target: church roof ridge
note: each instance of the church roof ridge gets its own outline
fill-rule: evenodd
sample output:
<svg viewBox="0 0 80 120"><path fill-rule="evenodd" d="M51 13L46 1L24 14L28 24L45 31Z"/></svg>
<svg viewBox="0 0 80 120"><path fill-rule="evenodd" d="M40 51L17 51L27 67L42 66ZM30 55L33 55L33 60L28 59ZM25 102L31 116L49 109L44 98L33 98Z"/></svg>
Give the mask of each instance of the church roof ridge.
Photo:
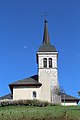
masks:
<svg viewBox="0 0 80 120"><path fill-rule="evenodd" d="M38 75L35 75L31 76L27 78L21 79L23 80L18 80L10 84L10 85L13 84L23 84L29 81L33 82L34 80L37 84L38 81L39 84L38 79Z"/></svg>

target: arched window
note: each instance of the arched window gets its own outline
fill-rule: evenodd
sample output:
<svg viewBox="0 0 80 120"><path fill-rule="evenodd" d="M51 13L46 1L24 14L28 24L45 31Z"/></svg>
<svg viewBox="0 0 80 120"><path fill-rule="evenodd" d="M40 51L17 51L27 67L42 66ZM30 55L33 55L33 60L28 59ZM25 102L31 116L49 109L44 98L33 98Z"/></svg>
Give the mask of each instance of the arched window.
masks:
<svg viewBox="0 0 80 120"><path fill-rule="evenodd" d="M47 68L47 58L44 58L43 61L43 67L46 68Z"/></svg>
<svg viewBox="0 0 80 120"><path fill-rule="evenodd" d="M37 92L33 91L33 99L37 98L36 97L36 93Z"/></svg>
<svg viewBox="0 0 80 120"><path fill-rule="evenodd" d="M49 68L52 68L52 58L49 58Z"/></svg>

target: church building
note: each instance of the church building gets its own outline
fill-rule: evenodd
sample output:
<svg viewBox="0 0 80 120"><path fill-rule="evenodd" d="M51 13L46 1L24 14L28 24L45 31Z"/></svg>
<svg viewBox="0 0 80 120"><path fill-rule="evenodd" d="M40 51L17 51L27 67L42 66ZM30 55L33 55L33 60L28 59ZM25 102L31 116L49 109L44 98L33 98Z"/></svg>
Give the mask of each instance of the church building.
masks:
<svg viewBox="0 0 80 120"><path fill-rule="evenodd" d="M45 101L52 102L53 100L53 94L54 88L59 87L58 78L58 68L57 64L58 56L58 52L56 50L55 46L51 45L48 32L47 22L45 19L44 26L44 32L42 45L40 46L36 54L37 58L36 56L38 67L38 75L31 76L30 78L22 79L24 80L19 80L11 84L9 84L10 89L13 94L13 98L14 100L23 99L37 99Z"/></svg>
<svg viewBox="0 0 80 120"><path fill-rule="evenodd" d="M56 88L59 89L58 74L58 64L57 66L58 58L58 52L55 47L54 45L51 45L48 32L48 28L47 24L48 24L46 20L44 22L44 29L42 45L39 48L36 54L36 59L38 66L37 71L38 71L37 75L32 76L28 78L26 78L22 80L15 81L14 83L9 84L9 87L11 91L13 98L11 99L16 100L24 100L29 99L31 100L36 99L44 101L46 101L54 103L59 103L64 104L64 101L66 105L77 105L79 101L79 99L75 97L68 95L64 93L63 93L59 95L55 93Z"/></svg>

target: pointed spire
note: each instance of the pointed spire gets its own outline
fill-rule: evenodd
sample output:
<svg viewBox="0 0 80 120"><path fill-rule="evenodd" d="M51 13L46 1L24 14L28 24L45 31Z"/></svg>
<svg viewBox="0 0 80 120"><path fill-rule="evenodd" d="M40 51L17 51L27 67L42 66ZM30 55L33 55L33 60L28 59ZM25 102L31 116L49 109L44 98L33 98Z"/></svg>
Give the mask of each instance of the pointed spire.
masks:
<svg viewBox="0 0 80 120"><path fill-rule="evenodd" d="M46 19L44 22L44 31L43 40L43 44L50 45L50 43L48 31L47 23L48 23Z"/></svg>
<svg viewBox="0 0 80 120"><path fill-rule="evenodd" d="M47 20L45 18L44 25L44 29L43 40L43 44L39 47L39 51L37 52L55 52L56 50L55 46L50 44L49 34L48 33Z"/></svg>

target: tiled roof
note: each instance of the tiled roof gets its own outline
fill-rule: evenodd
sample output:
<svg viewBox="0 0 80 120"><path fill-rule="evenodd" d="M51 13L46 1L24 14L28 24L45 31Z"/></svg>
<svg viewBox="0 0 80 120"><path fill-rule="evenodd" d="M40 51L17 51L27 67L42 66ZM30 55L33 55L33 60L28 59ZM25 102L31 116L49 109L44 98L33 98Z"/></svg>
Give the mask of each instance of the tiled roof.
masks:
<svg viewBox="0 0 80 120"><path fill-rule="evenodd" d="M80 99L77 98L73 96L71 96L65 93L64 92L61 96L61 100L64 101L65 98L65 101L79 101Z"/></svg>
<svg viewBox="0 0 80 120"><path fill-rule="evenodd" d="M52 45L50 45L42 44L44 45L40 46L38 52L56 52L56 48Z"/></svg>
<svg viewBox="0 0 80 120"><path fill-rule="evenodd" d="M11 93L5 95L1 97L0 96L0 100L7 99L12 99L13 97Z"/></svg>
<svg viewBox="0 0 80 120"><path fill-rule="evenodd" d="M20 84L18 85L23 84L40 84L38 81L38 75L33 75L35 76L31 76L31 77L20 80L17 80L17 81L10 84L11 86L11 84L16 85Z"/></svg>
<svg viewBox="0 0 80 120"><path fill-rule="evenodd" d="M17 80L17 81L10 84L9 85L9 86L11 90L11 93L13 91L13 87L16 86L41 86L42 84L38 82L38 75L33 75L35 76L31 76L31 77L20 80Z"/></svg>

